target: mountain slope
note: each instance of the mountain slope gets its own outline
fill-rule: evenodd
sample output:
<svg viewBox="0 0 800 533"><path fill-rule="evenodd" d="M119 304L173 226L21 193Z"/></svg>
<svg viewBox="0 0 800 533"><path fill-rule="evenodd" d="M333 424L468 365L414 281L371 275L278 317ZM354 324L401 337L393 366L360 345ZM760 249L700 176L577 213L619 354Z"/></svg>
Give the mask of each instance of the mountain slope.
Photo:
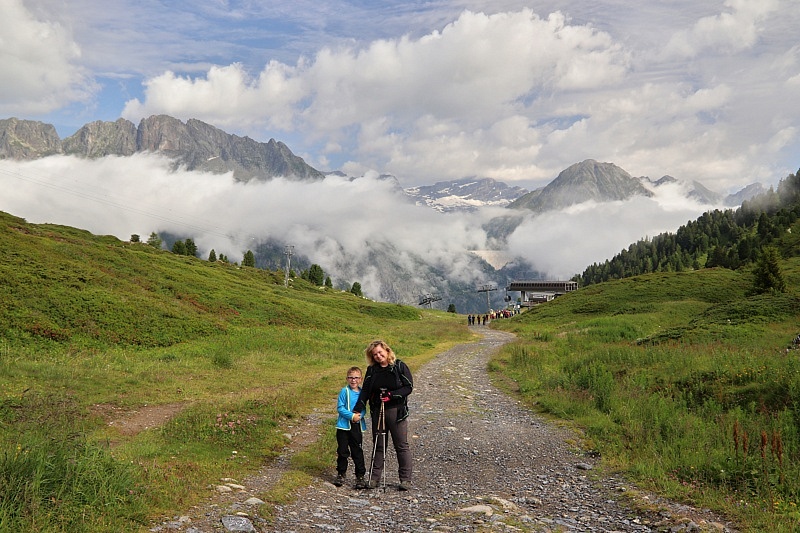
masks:
<svg viewBox="0 0 800 533"><path fill-rule="evenodd" d="M293 280L288 289L284 287L284 273L217 262L210 262L157 249L144 243L131 243L69 227L49 224L32 224L0 211L0 246L5 252L0 262L0 329L8 345L33 347L35 343L72 342L85 346L118 345L145 347L170 346L182 342L229 332L234 328L263 327L267 325L319 329L330 332L347 330L362 317L418 320L419 314L415 308L375 302L333 289L322 291L302 280ZM330 312L334 312L342 320L330 321Z"/></svg>

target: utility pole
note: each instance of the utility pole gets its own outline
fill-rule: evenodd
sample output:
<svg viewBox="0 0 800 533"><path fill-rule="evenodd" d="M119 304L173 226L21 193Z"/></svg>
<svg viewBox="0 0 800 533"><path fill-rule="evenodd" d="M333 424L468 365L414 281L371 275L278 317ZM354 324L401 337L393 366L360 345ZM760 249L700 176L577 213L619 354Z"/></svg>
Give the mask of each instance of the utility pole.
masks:
<svg viewBox="0 0 800 533"><path fill-rule="evenodd" d="M294 245L286 245L284 248L284 255L286 256L285 277L285 284L284 282L285 287L288 287L290 268L291 257L293 254Z"/></svg>

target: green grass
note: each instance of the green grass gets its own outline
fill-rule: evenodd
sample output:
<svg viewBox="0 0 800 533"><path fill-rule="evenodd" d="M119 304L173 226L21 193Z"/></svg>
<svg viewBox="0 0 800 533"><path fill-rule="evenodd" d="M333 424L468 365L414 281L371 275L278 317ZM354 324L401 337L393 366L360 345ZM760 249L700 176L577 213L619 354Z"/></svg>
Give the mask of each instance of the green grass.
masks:
<svg viewBox="0 0 800 533"><path fill-rule="evenodd" d="M413 369L443 349L470 337L460 318L448 313L375 302L333 289L321 290L299 279L284 287L283 274L190 258L62 226L36 225L0 212L0 278L0 404L0 530L86 532L147 530L152 524L192 506L207 496L208 485L224 477L241 479L278 454L285 444L286 428L316 407L335 411L335 400L349 365L364 365L363 349L373 338L384 338ZM335 464L335 445L306 452L275 493L276 502L314 473ZM173 403L183 407L173 418L132 435L117 425L108 425L120 414Z"/></svg>
<svg viewBox="0 0 800 533"><path fill-rule="evenodd" d="M321 290L298 279L284 288L282 273L202 261L61 226L37 225L0 213L0 368L0 530L62 532L142 531L206 498L209 485L224 477L242 479L281 452L287 430L313 409L333 409L348 366L364 364L362 349L374 338L383 337L414 370L442 350L471 338L462 318L454 314L374 302L335 290ZM586 446L601 452L606 470L620 471L662 494L723 512L750 531L795 531L800 517L800 350L784 351L800 329L800 259L783 262L789 293L752 296L752 275L723 269L653 274L588 287L493 326L515 331L519 338L489 363L499 382L514 383L521 397L532 407L582 428ZM335 464L332 421L320 440L294 458L284 480L261 498L273 505L292 499L293 491ZM121 414L161 405L180 406L173 417L132 435L113 422Z"/></svg>
<svg viewBox="0 0 800 533"><path fill-rule="evenodd" d="M753 296L750 272L713 269L681 273L657 273L591 286L530 310L514 319L495 322L495 326L515 332L519 341L505 347L491 363L491 370L512 378L524 400L538 411L566 420L584 431L587 446L600 452L606 469L625 472L644 486L667 495L725 513L750 531L797 531L800 521L800 349L785 351L800 329L800 259L794 258L782 263L790 292Z"/></svg>

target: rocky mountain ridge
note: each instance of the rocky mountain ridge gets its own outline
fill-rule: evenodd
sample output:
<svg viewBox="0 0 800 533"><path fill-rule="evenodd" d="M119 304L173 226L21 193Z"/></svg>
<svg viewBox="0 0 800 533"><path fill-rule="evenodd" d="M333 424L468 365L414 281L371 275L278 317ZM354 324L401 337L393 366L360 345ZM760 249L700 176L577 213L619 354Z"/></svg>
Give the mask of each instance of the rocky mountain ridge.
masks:
<svg viewBox="0 0 800 533"><path fill-rule="evenodd" d="M111 155L128 156L143 152L160 152L174 159L176 167L216 173L232 172L236 181L267 180L278 177L296 180L323 180L325 175L294 154L284 143L271 139L265 144L249 138L233 135L196 119L191 119L186 122L164 115L155 115L142 120L138 126L123 118L113 122L96 121L85 125L74 134L61 140L53 126L39 122L13 118L0 120L0 159L31 160L58 154L95 158Z"/></svg>

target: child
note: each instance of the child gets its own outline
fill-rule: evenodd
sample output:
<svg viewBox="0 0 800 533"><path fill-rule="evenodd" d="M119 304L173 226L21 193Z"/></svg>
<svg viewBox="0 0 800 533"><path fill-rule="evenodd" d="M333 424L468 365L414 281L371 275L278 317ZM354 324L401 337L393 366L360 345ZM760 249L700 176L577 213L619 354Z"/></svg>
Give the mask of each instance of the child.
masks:
<svg viewBox="0 0 800 533"><path fill-rule="evenodd" d="M364 476L366 472L362 443L362 432L366 431L366 423L363 412L352 412L359 398L362 373L360 367L352 366L347 373L347 384L340 392L337 405L338 416L337 423L337 476L333 484L338 487L344 485L349 456L353 459L356 477L355 488L360 489L366 488Z"/></svg>

